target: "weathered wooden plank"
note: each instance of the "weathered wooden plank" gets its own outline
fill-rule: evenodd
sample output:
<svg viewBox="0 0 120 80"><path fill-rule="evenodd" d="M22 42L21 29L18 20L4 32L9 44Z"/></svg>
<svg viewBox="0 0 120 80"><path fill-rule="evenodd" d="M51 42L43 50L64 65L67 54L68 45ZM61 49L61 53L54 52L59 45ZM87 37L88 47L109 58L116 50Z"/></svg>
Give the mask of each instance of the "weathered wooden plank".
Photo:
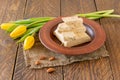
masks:
<svg viewBox="0 0 120 80"><path fill-rule="evenodd" d="M16 45L15 41L12 40L6 32L0 29L0 80L10 80L12 77L13 72L14 68L14 64L16 56L17 47L17 43ZM0 0L0 22L3 23L1 22L6 22L11 20L15 20L23 17L24 10L23 6L24 8L24 0L23 1L17 0Z"/></svg>
<svg viewBox="0 0 120 80"><path fill-rule="evenodd" d="M33 1L35 0L29 0L27 4L27 5L25 13L25 17L24 18L38 17L42 17L46 16L44 17L51 16L49 17L53 16L56 17L60 15L60 0L55 1L53 0L54 1L44 0L39 0Z"/></svg>
<svg viewBox="0 0 120 80"><path fill-rule="evenodd" d="M8 1L6 0L2 1L4 0L0 0L0 15L1 13L0 18L0 22L2 22L2 18L5 16L3 16L7 7ZM7 6L4 6L5 5Z"/></svg>
<svg viewBox="0 0 120 80"><path fill-rule="evenodd" d="M68 16L73 15L79 13L86 13L91 12L96 10L95 7L94 0L90 1L86 0L82 1L84 0L61 0L61 15L64 16Z"/></svg>
<svg viewBox="0 0 120 80"><path fill-rule="evenodd" d="M22 46L20 43L17 55L17 58L15 68L13 79L14 80L35 80L35 70L30 70L28 67L27 68L25 64L23 52Z"/></svg>
<svg viewBox="0 0 120 80"><path fill-rule="evenodd" d="M47 68L46 68L39 70L31 70L25 66L24 60L23 58L23 54L21 50L22 50L22 46L20 46L19 52L17 56L16 67L15 66L14 80L38 80L38 79L41 80L61 80L63 79L62 74L62 67L58 67L54 68L57 70L54 73L50 74L46 72ZM60 14L60 0L51 0L53 1L47 0L28 0L27 3L26 7L25 12L24 18L36 17L47 16L59 16Z"/></svg>
<svg viewBox="0 0 120 80"><path fill-rule="evenodd" d="M107 39L106 44L108 50L110 54L110 58L109 56L110 61L113 74L114 80L120 80L120 56L119 52L120 54L120 48L119 50L120 46L120 36L119 38L120 30L120 25L119 27L120 23L120 19L118 18L103 18L105 19L101 19L100 21L103 26L105 30L107 35ZM106 0L95 0L96 2L97 8L98 10L109 9L115 9L115 14L120 14L120 10L119 9L120 5L120 1L118 0L110 0L112 1Z"/></svg>
<svg viewBox="0 0 120 80"><path fill-rule="evenodd" d="M109 60L108 58L104 58L102 59L89 61L79 62L81 63L76 63L63 67L64 76L64 80L109 80L113 79L112 74L111 68L110 67ZM72 15L76 13L85 13L89 12L96 11L96 9L95 5L94 0L92 0L88 2L88 0L74 0L76 1L68 0L62 0L61 4L62 6L61 5L62 9L61 7L62 12L61 10L62 13L60 13L64 16L68 15Z"/></svg>
<svg viewBox="0 0 120 80"><path fill-rule="evenodd" d="M113 80L112 72L111 69L109 61L109 58L100 58L102 59L90 61L90 70L92 78L91 80Z"/></svg>

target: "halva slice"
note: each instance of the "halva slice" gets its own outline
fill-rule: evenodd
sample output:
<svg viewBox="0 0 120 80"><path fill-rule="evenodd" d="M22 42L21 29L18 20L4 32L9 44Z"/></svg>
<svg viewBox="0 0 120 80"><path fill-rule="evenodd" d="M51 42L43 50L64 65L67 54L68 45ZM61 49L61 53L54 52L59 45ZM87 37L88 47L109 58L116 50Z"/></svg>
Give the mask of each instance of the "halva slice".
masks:
<svg viewBox="0 0 120 80"><path fill-rule="evenodd" d="M65 22L59 24L57 28L54 32L54 34L62 43L65 47L69 47L76 46L76 45L85 43L91 41L91 37L86 33L86 27L84 26L82 21L84 20L79 20L79 18L77 17L72 17L74 18L68 17L68 20L67 18L63 18L63 19ZM80 19L82 19L81 17Z"/></svg>

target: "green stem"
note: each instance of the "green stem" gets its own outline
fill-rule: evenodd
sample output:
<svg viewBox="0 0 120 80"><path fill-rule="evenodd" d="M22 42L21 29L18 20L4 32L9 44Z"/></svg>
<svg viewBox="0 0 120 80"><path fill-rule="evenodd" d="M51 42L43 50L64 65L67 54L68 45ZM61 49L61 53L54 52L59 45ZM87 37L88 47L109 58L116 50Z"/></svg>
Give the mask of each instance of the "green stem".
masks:
<svg viewBox="0 0 120 80"><path fill-rule="evenodd" d="M27 28L29 28L29 27L38 23L44 23L49 21L53 19L51 18L49 19L41 19L37 21L27 25Z"/></svg>
<svg viewBox="0 0 120 80"><path fill-rule="evenodd" d="M37 18L30 18L30 20L35 21L47 19L53 19L55 17L39 17Z"/></svg>
<svg viewBox="0 0 120 80"><path fill-rule="evenodd" d="M96 20L94 19L99 19L103 17L99 16L100 15L106 16L111 14L112 12L113 14L113 10L108 10L110 11L103 13L105 14L99 14L98 16L94 16L92 15L89 17L86 16L86 18Z"/></svg>
<svg viewBox="0 0 120 80"><path fill-rule="evenodd" d="M114 9L110 10L106 10L94 12L91 13L94 13L97 14L95 13L99 14L109 12L113 13L114 11ZM88 14L89 14L89 13L88 12Z"/></svg>
<svg viewBox="0 0 120 80"><path fill-rule="evenodd" d="M36 21L47 19L53 19L55 17L40 17L38 18L33 18L22 20L12 21L12 23L21 24L29 24Z"/></svg>
<svg viewBox="0 0 120 80"><path fill-rule="evenodd" d="M90 15L85 17L115 17L120 18L120 15L111 15L105 14L107 15Z"/></svg>
<svg viewBox="0 0 120 80"><path fill-rule="evenodd" d="M113 17L120 18L120 15L107 15L105 16L102 17Z"/></svg>
<svg viewBox="0 0 120 80"><path fill-rule="evenodd" d="M42 26L47 22L42 22L40 23L32 24L31 26L27 26L27 28L33 28L37 26Z"/></svg>
<svg viewBox="0 0 120 80"><path fill-rule="evenodd" d="M20 39L17 43L23 42L27 36L31 35L39 31L42 26L39 26L34 28L28 29L28 30Z"/></svg>
<svg viewBox="0 0 120 80"><path fill-rule="evenodd" d="M94 17L93 15L97 15L95 16L96 18L98 14L99 15L107 14L105 13L110 14L114 12L113 8L112 10L107 10L94 12L83 14L77 14L77 16L84 17L90 16Z"/></svg>
<svg viewBox="0 0 120 80"><path fill-rule="evenodd" d="M86 17L89 19L95 20L100 18L102 17Z"/></svg>

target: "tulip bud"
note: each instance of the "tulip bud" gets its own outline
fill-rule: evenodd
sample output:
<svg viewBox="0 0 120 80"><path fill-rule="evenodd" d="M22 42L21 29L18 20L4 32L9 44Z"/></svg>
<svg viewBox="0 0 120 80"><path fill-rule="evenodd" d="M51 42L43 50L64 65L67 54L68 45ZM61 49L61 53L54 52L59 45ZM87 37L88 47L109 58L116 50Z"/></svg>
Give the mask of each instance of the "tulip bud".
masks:
<svg viewBox="0 0 120 80"><path fill-rule="evenodd" d="M30 49L34 44L35 40L33 36L29 36L25 39L24 43L23 48L24 46L24 50Z"/></svg>
<svg viewBox="0 0 120 80"><path fill-rule="evenodd" d="M27 29L27 27L23 25L21 25L19 26L13 30L10 34L10 37L15 38L17 38L25 33Z"/></svg>
<svg viewBox="0 0 120 80"><path fill-rule="evenodd" d="M14 25L13 23L3 23L0 25L1 27L1 29L6 30Z"/></svg>

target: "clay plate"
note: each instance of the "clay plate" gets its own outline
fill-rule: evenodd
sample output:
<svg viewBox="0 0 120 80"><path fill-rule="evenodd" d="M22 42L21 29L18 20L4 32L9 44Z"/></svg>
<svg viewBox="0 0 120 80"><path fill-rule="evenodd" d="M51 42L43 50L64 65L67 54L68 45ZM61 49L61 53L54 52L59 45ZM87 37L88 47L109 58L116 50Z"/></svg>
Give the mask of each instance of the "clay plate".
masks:
<svg viewBox="0 0 120 80"><path fill-rule="evenodd" d="M52 20L48 22L40 29L39 34L39 38L41 42L45 47L54 52L68 55L77 55L90 53L96 50L102 46L104 44L106 37L105 33L103 29L99 24L94 21L84 18L83 19L84 24L86 27L87 31L86 31L88 35L92 38L92 41L84 44L75 46L70 48L64 47L65 46L61 45L61 42L53 35L53 31L56 29L58 24L62 22L63 22L61 18L62 17L58 17L58 18Z"/></svg>

